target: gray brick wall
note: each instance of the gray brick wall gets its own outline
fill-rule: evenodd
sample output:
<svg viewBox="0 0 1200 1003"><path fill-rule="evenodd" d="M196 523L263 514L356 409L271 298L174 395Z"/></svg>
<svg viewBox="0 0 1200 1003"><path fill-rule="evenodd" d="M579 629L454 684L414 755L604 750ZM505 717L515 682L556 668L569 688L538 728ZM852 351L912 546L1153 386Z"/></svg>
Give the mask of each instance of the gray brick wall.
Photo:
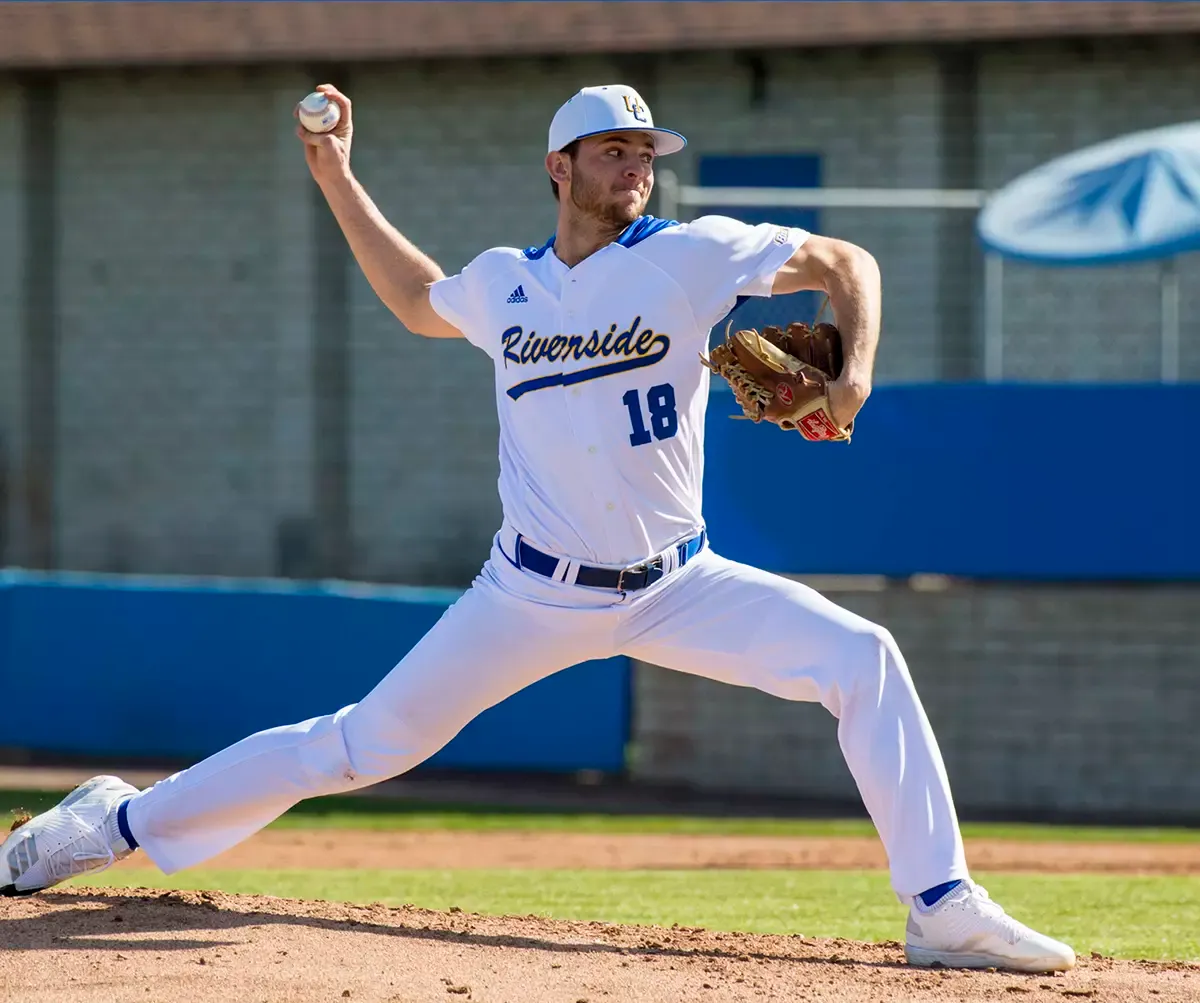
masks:
<svg viewBox="0 0 1200 1003"><path fill-rule="evenodd" d="M281 196L274 135L290 126L273 101L269 81L255 72L192 72L140 74L103 73L69 77L60 91L60 389L57 517L60 562L66 567L125 571L260 574L273 570L275 504L272 478L276 319L295 290L277 287L283 242L277 232L274 199Z"/></svg>
<svg viewBox="0 0 1200 1003"><path fill-rule="evenodd" d="M18 560L15 541L20 534L19 513L15 481L19 467L19 453L23 429L22 320L23 227L21 191L23 165L20 120L21 91L0 75L0 567Z"/></svg>
<svg viewBox="0 0 1200 1003"><path fill-rule="evenodd" d="M1074 814L1110 817L1200 818L1200 736L1194 727L1200 708L1200 588L1177 586L1118 587L979 585L929 592L897 587L876 591L827 592L836 602L890 629L902 649L940 743L959 808L965 813ZM834 719L818 705L790 703L749 689L735 688L641 664L635 668L634 774L639 780L690 785L700 789L766 792L810 798L857 801L858 795L837 746Z"/></svg>
<svg viewBox="0 0 1200 1003"><path fill-rule="evenodd" d="M74 568L237 574L321 574L448 584L469 581L498 521L495 416L488 359L469 346L412 339L381 306L333 231L291 135L290 105L316 81L298 68L92 72L62 76L57 134L59 390L54 520L59 564ZM1200 71L1185 42L1150 53L1123 45L1022 44L982 49L976 102L936 49L775 53L764 64L760 90L745 60L706 52L657 58L434 61L352 67L344 81L358 108L355 166L385 213L450 272L493 243L541 242L553 225L553 207L540 166L547 120L563 98L584 83L628 78L644 90L662 121L679 124L692 144L669 165L690 182L698 154L741 152L815 152L829 185L999 184L1051 155L1126 130L1187 118ZM867 245L884 265L885 327L878 368L879 382L926 380L970 370L979 332L966 292L976 276L968 238L943 214L829 209L820 229ZM1063 272L1012 266L1006 286L1008 372L1021 379L1153 379L1158 371L1156 292L1151 268ZM21 251L17 83L0 93L0 438L21 443ZM1184 263L1184 376L1200 376L1196 265ZM1055 93L1054 111L1034 111L1034 97ZM26 539L10 516L12 541Z"/></svg>
<svg viewBox="0 0 1200 1003"><path fill-rule="evenodd" d="M981 186L994 189L1057 155L1130 132L1196 119L1195 95L1200 87L1200 45L1195 38L1136 41L1118 40L1093 43L1032 43L985 49L980 67ZM1158 380L1160 372L1159 297L1156 265L1054 270L1016 264L1007 266L1004 288L1006 377L1030 380ZM1182 296L1180 376L1185 379L1200 379L1200 259L1194 254L1179 259Z"/></svg>

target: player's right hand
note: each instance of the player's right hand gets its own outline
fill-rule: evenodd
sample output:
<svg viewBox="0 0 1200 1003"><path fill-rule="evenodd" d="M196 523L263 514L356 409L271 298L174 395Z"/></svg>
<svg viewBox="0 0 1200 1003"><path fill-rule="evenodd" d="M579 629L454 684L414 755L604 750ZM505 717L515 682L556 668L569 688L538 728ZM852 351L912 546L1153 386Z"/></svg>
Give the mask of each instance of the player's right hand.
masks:
<svg viewBox="0 0 1200 1003"><path fill-rule="evenodd" d="M314 88L340 107L340 118L336 127L328 133L312 133L297 123L296 134L305 145L306 161L314 178L319 181L324 177L341 174L348 170L353 130L351 100L330 84L322 84ZM298 120L298 105L293 114Z"/></svg>

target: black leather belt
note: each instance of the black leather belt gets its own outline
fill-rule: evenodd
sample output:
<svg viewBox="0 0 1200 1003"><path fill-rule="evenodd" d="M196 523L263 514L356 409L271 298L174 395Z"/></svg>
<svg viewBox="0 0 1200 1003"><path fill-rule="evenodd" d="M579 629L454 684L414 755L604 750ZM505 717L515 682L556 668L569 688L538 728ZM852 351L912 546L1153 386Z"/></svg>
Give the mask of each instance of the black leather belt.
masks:
<svg viewBox="0 0 1200 1003"><path fill-rule="evenodd" d="M620 591L636 591L646 588L661 579L665 573L663 556L659 555L649 561L621 569L604 568L585 565L580 565L574 578L574 584ZM559 559L539 551L518 535L516 539L516 566L554 580L559 566ZM681 568L703 549L707 535L703 530L699 535L675 545L677 568Z"/></svg>

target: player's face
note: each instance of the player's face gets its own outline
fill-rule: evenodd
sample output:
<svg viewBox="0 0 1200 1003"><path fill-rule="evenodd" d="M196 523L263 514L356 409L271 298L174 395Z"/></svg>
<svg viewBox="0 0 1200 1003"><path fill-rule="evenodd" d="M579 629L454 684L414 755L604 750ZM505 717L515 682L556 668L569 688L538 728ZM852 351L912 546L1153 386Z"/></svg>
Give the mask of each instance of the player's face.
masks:
<svg viewBox="0 0 1200 1003"><path fill-rule="evenodd" d="M621 132L583 139L572 167L570 190L571 201L580 211L602 222L625 227L643 214L653 186L654 147L649 134L637 132Z"/></svg>

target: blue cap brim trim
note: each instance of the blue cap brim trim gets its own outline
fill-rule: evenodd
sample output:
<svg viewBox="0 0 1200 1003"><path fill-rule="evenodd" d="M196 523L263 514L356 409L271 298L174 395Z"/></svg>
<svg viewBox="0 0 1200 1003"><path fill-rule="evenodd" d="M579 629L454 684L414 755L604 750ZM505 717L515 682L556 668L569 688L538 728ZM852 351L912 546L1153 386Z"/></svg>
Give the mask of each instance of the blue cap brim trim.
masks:
<svg viewBox="0 0 1200 1003"><path fill-rule="evenodd" d="M648 133L656 137L655 146L655 152L657 156L667 155L681 151L687 144L686 138L681 134L671 130L655 127L630 127L626 128L607 128L585 133L575 137L571 142L590 137L609 133L635 131ZM670 146L665 148L666 143ZM660 145L660 141L665 145Z"/></svg>

